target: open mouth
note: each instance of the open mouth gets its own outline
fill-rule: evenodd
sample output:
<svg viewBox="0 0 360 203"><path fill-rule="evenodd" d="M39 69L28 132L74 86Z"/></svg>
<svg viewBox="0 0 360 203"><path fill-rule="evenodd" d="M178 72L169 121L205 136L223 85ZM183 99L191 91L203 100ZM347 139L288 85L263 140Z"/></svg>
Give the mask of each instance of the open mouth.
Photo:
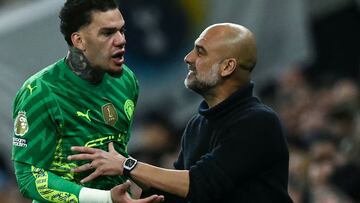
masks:
<svg viewBox="0 0 360 203"><path fill-rule="evenodd" d="M123 65L122 64L124 61L124 52L122 51L123 52L118 52L112 55L111 57L115 64L119 65Z"/></svg>
<svg viewBox="0 0 360 203"><path fill-rule="evenodd" d="M124 54L122 53L124 52L119 52L117 53L112 55L111 57L114 59L118 58L122 58Z"/></svg>

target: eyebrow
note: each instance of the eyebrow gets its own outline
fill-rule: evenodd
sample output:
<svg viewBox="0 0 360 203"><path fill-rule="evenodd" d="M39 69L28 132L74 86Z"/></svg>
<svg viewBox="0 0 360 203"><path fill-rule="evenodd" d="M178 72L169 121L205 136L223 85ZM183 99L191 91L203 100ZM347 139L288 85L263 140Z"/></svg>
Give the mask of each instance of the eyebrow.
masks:
<svg viewBox="0 0 360 203"><path fill-rule="evenodd" d="M100 32L111 31L117 31L118 29L114 27L102 27L104 28L100 28L99 32L100 30Z"/></svg>
<svg viewBox="0 0 360 203"><path fill-rule="evenodd" d="M111 32L125 29L125 23L122 27L121 26L119 30L117 27L103 27L99 29L99 32L104 32L113 31Z"/></svg>

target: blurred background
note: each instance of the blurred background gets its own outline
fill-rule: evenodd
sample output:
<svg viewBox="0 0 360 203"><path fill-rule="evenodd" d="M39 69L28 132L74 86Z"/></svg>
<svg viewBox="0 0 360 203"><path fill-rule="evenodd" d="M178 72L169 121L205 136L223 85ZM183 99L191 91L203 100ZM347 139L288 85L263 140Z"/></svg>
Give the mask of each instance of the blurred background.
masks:
<svg viewBox="0 0 360 203"><path fill-rule="evenodd" d="M170 0L118 0L127 26L127 45L126 62L136 74L140 82L140 94L129 148L130 154L142 161L170 168L177 155L181 134L188 119L196 112L201 97L183 87L183 82L187 72L187 67L183 61L184 57L193 46L193 42L204 28L213 23L224 22L232 22L244 25L254 32L258 45L258 63L253 74L256 95L277 112L283 122L290 150L290 166L289 191L295 203L360 203L360 140L359 93L360 45L360 0ZM0 171L0 203L21 203L30 202L19 195L10 158L11 152L13 124L12 117L12 103L16 92L28 77L66 54L67 46L59 30L58 13L64 1L54 0L0 0Z"/></svg>

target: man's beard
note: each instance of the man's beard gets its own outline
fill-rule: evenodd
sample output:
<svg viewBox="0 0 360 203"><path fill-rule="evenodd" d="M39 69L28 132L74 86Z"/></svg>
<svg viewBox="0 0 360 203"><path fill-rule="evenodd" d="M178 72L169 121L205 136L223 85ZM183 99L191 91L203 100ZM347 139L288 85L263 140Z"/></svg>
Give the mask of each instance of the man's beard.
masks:
<svg viewBox="0 0 360 203"><path fill-rule="evenodd" d="M221 79L220 75L218 74L220 66L220 64L215 64L211 67L210 71L204 74L199 74L195 69L193 75L187 75L187 76L184 82L185 86L189 89L191 89L196 92L202 95L210 90L216 86L220 83Z"/></svg>

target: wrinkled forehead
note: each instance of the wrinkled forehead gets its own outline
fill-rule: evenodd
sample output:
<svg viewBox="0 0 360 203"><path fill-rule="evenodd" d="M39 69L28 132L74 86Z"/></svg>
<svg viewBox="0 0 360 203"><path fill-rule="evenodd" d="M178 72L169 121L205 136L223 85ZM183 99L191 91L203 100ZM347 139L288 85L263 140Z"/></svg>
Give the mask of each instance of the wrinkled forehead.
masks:
<svg viewBox="0 0 360 203"><path fill-rule="evenodd" d="M224 43L224 37L225 37L223 32L211 29L205 29L194 42L195 46L199 46L203 47L207 50L214 50L218 48L221 48Z"/></svg>
<svg viewBox="0 0 360 203"><path fill-rule="evenodd" d="M228 54L228 50L229 46L227 45L227 41L223 32L212 32L212 30L205 30L205 31L201 33L199 37L195 40L195 46L204 48L209 54L214 54L219 56L220 58L224 55Z"/></svg>

